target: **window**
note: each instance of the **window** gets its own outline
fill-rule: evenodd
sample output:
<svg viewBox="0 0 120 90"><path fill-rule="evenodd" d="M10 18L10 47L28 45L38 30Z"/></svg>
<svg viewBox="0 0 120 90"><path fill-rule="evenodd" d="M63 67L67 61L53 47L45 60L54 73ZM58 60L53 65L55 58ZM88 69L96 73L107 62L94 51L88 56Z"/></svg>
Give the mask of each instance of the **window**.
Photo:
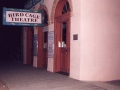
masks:
<svg viewBox="0 0 120 90"><path fill-rule="evenodd" d="M66 24L68 23L64 22L62 24L62 43L63 41L65 45L66 43L66 28L67 30Z"/></svg>
<svg viewBox="0 0 120 90"><path fill-rule="evenodd" d="M62 14L64 14L68 12L70 12L70 6L68 0L64 5L63 7Z"/></svg>
<svg viewBox="0 0 120 90"><path fill-rule="evenodd" d="M48 25L48 18L47 14L45 10L43 10L44 12L44 25Z"/></svg>

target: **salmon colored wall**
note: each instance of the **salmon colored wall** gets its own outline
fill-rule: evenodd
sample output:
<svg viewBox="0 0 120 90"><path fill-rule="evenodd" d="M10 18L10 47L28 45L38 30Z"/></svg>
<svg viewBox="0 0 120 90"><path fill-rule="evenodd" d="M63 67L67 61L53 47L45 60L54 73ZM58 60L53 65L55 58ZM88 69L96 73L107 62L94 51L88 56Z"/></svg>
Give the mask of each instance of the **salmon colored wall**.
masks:
<svg viewBox="0 0 120 90"><path fill-rule="evenodd" d="M37 67L37 63L38 57L37 56L33 56L33 66L36 67ZM38 34L38 27L34 27L34 35Z"/></svg>
<svg viewBox="0 0 120 90"><path fill-rule="evenodd" d="M37 56L33 56L33 67L37 67L37 58L38 60ZM39 10L40 4L39 3L37 4L30 9L32 10ZM38 34L38 27L33 27L34 29L34 35L37 34Z"/></svg>
<svg viewBox="0 0 120 90"><path fill-rule="evenodd" d="M70 30L70 77L75 79L79 79L80 75L80 57L81 57L80 53L81 49L80 44L80 38L81 34L80 36L81 32L80 34L81 27L80 23L81 25L81 10L80 12L81 5L80 7L81 3L80 0L73 1L73 0L72 1L73 8L73 12L71 12L71 23L70 27L71 25ZM74 34L78 34L78 40L73 40L73 35L76 35Z"/></svg>
<svg viewBox="0 0 120 90"><path fill-rule="evenodd" d="M45 6L47 7L49 19L49 22L51 22L51 21L50 18L51 19L50 15L51 17L52 7L54 0L45 0L44 3ZM48 58L47 71L53 72L54 64L54 58ZM48 26L48 30L50 31L54 31L54 23L49 25Z"/></svg>
<svg viewBox="0 0 120 90"><path fill-rule="evenodd" d="M95 81L107 81L120 79L120 38L120 0L81 0L81 19L80 40L81 53L80 54L81 59L80 60L80 80Z"/></svg>
<svg viewBox="0 0 120 90"><path fill-rule="evenodd" d="M76 79L86 81L107 81L120 79L120 69L119 71L120 65L120 17L120 0L74 0L76 1L70 0L72 1L73 11L71 17L71 25L70 30L71 28L70 37L70 77ZM44 4L47 8L48 10L49 18L51 21L51 16L53 1L55 0L45 0ZM48 58L48 66L47 70L53 72L53 65L54 59L52 58ZM54 23L53 23L48 26L50 31L54 31ZM74 34L78 34L78 40L73 40L73 36Z"/></svg>

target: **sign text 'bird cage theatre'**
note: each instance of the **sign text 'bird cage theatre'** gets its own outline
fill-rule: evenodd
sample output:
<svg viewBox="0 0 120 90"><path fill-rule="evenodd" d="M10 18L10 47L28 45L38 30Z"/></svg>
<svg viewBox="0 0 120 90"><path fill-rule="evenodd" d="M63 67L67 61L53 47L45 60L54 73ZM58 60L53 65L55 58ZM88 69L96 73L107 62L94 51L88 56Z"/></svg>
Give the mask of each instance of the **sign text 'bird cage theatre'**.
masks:
<svg viewBox="0 0 120 90"><path fill-rule="evenodd" d="M35 11L37 10L33 10L19 9L5 8L3 8L3 25L9 25L24 26L43 26L44 21L43 18L44 20L43 15L44 17L43 12L42 10Z"/></svg>

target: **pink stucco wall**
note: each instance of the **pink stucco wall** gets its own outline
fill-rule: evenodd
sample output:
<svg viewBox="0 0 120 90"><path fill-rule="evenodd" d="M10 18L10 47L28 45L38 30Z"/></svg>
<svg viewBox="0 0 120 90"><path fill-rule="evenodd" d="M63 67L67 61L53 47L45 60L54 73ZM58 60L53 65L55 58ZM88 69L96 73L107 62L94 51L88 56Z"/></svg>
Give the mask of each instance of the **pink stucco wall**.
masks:
<svg viewBox="0 0 120 90"><path fill-rule="evenodd" d="M119 71L120 65L120 0L68 0L72 2L73 10L71 15L70 40L70 77L81 80L92 81L107 81L120 79L120 69ZM48 10L49 18L51 18L52 7L53 3L54 0L45 0L44 4L47 8ZM48 60L48 66L47 70L53 72L53 65L54 59L50 58ZM49 26L49 30L54 30L54 24L50 24ZM73 40L73 36L74 34L78 34L78 40Z"/></svg>
<svg viewBox="0 0 120 90"><path fill-rule="evenodd" d="M80 42L81 50L80 57L81 55L80 64L80 80L95 81L107 81L120 79L120 0L81 0L81 25Z"/></svg>

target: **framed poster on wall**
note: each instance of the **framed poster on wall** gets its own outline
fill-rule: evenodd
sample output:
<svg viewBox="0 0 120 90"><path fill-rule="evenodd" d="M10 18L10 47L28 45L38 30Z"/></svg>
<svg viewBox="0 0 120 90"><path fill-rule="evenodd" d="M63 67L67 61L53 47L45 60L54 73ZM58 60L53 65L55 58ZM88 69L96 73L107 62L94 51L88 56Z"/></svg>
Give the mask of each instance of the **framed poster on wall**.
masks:
<svg viewBox="0 0 120 90"><path fill-rule="evenodd" d="M54 32L53 31L49 31L48 34L48 58L53 58L54 56Z"/></svg>
<svg viewBox="0 0 120 90"><path fill-rule="evenodd" d="M37 56L38 54L38 34L35 34L33 38L33 56Z"/></svg>

